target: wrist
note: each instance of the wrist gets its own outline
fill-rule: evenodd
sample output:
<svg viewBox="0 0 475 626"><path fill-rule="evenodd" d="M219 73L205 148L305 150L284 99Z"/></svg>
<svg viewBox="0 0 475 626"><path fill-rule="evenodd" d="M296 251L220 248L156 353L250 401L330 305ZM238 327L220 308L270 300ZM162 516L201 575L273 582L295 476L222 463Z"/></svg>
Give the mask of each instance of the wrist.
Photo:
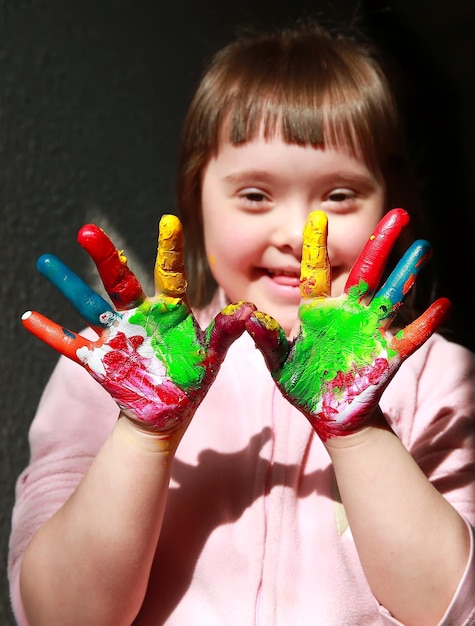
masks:
<svg viewBox="0 0 475 626"><path fill-rule="evenodd" d="M114 434L134 450L138 452L149 454L163 454L172 458L175 453L182 436L183 432L175 430L167 433L159 432L143 427L135 420L131 419L121 411L116 425Z"/></svg>
<svg viewBox="0 0 475 626"><path fill-rule="evenodd" d="M380 437L382 433L392 433L392 430L386 420L379 406L375 410L369 422L364 425L361 429L347 434L330 437L323 441L325 447L331 456L332 452L336 452L347 449L353 449L361 446L365 446L369 444Z"/></svg>

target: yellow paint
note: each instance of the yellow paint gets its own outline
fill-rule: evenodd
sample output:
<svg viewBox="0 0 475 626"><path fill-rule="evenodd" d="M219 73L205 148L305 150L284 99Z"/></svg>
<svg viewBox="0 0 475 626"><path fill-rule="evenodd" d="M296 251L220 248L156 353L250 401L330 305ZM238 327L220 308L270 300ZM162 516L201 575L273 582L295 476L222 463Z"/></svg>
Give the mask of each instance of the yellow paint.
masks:
<svg viewBox="0 0 475 626"><path fill-rule="evenodd" d="M117 250L120 262L122 263L120 264L126 265L128 260L123 250Z"/></svg>
<svg viewBox="0 0 475 626"><path fill-rule="evenodd" d="M161 218L159 228L158 249L154 273L157 292L170 296L180 298L186 294L187 285L184 262L183 232L180 220L175 215L165 215Z"/></svg>
<svg viewBox="0 0 475 626"><path fill-rule="evenodd" d="M236 303L230 304L225 307L222 312L225 315L232 315L241 308L243 302L240 302Z"/></svg>
<svg viewBox="0 0 475 626"><path fill-rule="evenodd" d="M165 313L167 309L167 305L169 307L174 307L181 303L183 301L181 297L165 296L163 299L164 307L163 312Z"/></svg>
<svg viewBox="0 0 475 626"><path fill-rule="evenodd" d="M303 233L303 241L301 271L300 281L302 298L306 299L322 297L329 297L331 288L331 270L326 248L328 225L328 220L326 214L321 211L314 211L308 216Z"/></svg>
<svg viewBox="0 0 475 626"><path fill-rule="evenodd" d="M209 264L213 266L214 265L216 264L216 258L213 254L209 254L208 257Z"/></svg>
<svg viewBox="0 0 475 626"><path fill-rule="evenodd" d="M266 330L273 331L277 331L280 327L277 321L266 313L260 311L256 311L254 315L258 318L261 324Z"/></svg>

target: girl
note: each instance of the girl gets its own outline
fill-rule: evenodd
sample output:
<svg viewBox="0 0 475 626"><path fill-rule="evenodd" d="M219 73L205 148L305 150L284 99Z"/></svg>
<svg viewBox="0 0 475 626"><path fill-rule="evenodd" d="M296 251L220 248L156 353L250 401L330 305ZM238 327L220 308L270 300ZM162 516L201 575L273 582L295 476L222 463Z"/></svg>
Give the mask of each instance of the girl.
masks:
<svg viewBox="0 0 475 626"><path fill-rule="evenodd" d="M33 313L25 316L25 325L64 354L46 389L30 432L31 463L19 478L11 538L9 568L13 606L19 624L157 625L162 624L314 624L342 626L389 624L469 624L475 616L473 552L474 496L474 355L432 332L448 311L441 299L416 323L396 335L387 329L428 251L424 242L411 247L397 273L375 294L390 248L404 246L399 235L408 218L404 210L387 211L404 203L403 185L409 178L394 105L386 79L367 47L349 38L333 36L315 25L243 38L218 53L203 78L185 120L178 189L188 251L190 288L187 299L180 224L173 216L162 217L156 271L157 297L147 298L104 232L89 225L78 238L94 259L115 308L91 291L53 256L42 257L38 268L71 299L100 337L76 335ZM408 302L395 320L404 328L414 303ZM188 297L193 306L203 333L188 310ZM300 331L296 324L301 296Z"/></svg>

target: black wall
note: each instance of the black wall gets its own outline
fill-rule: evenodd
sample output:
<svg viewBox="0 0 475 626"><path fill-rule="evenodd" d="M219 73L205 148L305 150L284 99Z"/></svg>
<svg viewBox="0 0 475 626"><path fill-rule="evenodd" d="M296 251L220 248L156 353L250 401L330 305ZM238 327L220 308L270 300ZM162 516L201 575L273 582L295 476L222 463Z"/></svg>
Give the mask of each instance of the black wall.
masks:
<svg viewBox="0 0 475 626"><path fill-rule="evenodd" d="M154 260L158 217L164 212L175 212L174 179L180 123L204 58L233 35L237 24L279 22L307 13L349 20L358 8L369 28L399 64L405 80L409 120L435 228L436 261L442 271L441 292L454 299L454 339L474 348L475 342L464 311L464 295L469 295L474 268L470 247L474 229L473 146L475 138L473 93L475 48L473 41L475 10L467 1L333 2L241 2L234 8L217 1L176 0L172 3L149 0L83 0L75 3L58 0L0 0L0 116L1 306L4 313L0 328L1 467L0 558L5 565L15 478L28 461L27 432L43 387L58 357L21 328L20 315L32 307L71 328L80 328L83 322L35 271L35 259L43 252L53 252L78 271L88 275L91 269L84 254L75 243L77 229L86 221L96 221L126 248L133 267L142 278L150 277ZM0 581L0 624L14 624L9 608L5 566Z"/></svg>

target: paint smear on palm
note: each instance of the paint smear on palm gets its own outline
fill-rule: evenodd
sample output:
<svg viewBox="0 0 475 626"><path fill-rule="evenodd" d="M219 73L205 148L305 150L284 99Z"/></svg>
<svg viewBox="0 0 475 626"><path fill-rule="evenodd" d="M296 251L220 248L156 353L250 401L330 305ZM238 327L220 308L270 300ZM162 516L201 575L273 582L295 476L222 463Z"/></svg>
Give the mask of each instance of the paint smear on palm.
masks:
<svg viewBox="0 0 475 626"><path fill-rule="evenodd" d="M389 359L396 354L379 330L380 311L391 303L383 299L374 299L369 307L360 306L359 301L369 287L364 283L349 289L348 295L339 300L321 300L317 303L303 304L300 309L302 332L280 374L279 381L286 394L297 399L307 412L328 421L343 423L351 413L351 404L355 398L359 398L366 389L381 382L389 374Z"/></svg>
<svg viewBox="0 0 475 626"><path fill-rule="evenodd" d="M189 404L192 393L199 389L205 375L205 353L199 341L193 318L181 300L172 298L162 298L154 302L147 301L131 312L124 312L117 323L110 328L107 341L91 349L82 346L77 353L78 357L125 411L130 411L133 416L159 427L170 426L170 416L176 415L178 420L182 409Z"/></svg>
<svg viewBox="0 0 475 626"><path fill-rule="evenodd" d="M205 374L204 364L206 355L197 337L197 328L191 315L181 299L164 298L156 302L147 302L141 305L130 319L130 324L137 324L143 327L150 341L155 357L164 363L167 374L175 383L186 391L196 389L201 383Z"/></svg>

